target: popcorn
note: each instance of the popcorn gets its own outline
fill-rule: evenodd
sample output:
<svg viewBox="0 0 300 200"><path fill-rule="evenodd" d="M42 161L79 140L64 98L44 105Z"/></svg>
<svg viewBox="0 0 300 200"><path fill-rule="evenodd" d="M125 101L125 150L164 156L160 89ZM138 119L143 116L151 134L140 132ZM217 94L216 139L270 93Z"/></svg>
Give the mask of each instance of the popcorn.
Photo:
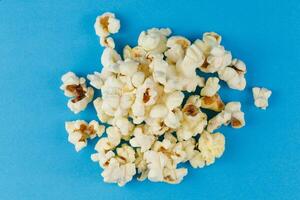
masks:
<svg viewBox="0 0 300 200"><path fill-rule="evenodd" d="M98 72L94 72L94 74L90 74L86 77L90 80L90 84L95 88L100 90L104 83L104 82L102 78L100 73Z"/></svg>
<svg viewBox="0 0 300 200"><path fill-rule="evenodd" d="M139 150L142 152L144 152L150 149L156 138L152 135L147 135L143 129L145 127L139 126L134 129L133 134L134 137L129 141L132 146L134 147L138 147L142 148Z"/></svg>
<svg viewBox="0 0 300 200"><path fill-rule="evenodd" d="M246 86L246 80L244 76L246 72L246 66L243 61L235 59L233 59L230 65L218 71L218 74L220 79L225 81L230 88L240 90L244 90Z"/></svg>
<svg viewBox="0 0 300 200"><path fill-rule="evenodd" d="M245 126L244 112L241 112L241 102L230 102L225 105L219 94L220 86L219 79L225 81L230 89L244 90L246 86L246 66L244 62L238 59L232 59L231 52L226 50L221 44L222 37L214 32L205 32L202 38L191 41L182 35L171 36L171 30L154 28L141 32L136 46L125 45L122 56L114 49L116 45L111 35L118 32L120 28L120 22L113 13L107 12L97 18L94 25L96 33L99 37L100 45L105 47L101 56L101 70L88 75L87 77L91 85L101 93L93 102L98 118L109 126L106 129L106 136L101 137L105 128L96 121L86 122L81 120L66 122L66 129L68 133L68 139L78 151L87 146L88 139L100 137L95 146L95 152L91 156L91 160L98 163L103 170L101 174L105 182L118 184L122 186L131 181L135 173L140 181L147 179L154 182L164 182L172 184L179 184L188 173L187 169L178 167L182 163L189 162L193 168L202 168L214 163L216 158L220 158L225 150L225 136L219 132L213 133L223 125L230 125L234 128L240 128ZM77 77L73 72L67 72L62 78L61 88L69 99L68 106L73 112L77 113L85 109L89 102L93 101L94 91L93 87L87 87L85 79ZM255 87L252 92L256 106L265 109L268 105L268 99L272 93L268 89ZM205 73L217 73L218 77L207 77L207 81L199 75L199 70ZM218 113L209 120L206 114L208 109Z"/></svg>
<svg viewBox="0 0 300 200"><path fill-rule="evenodd" d="M96 34L97 35L100 37L100 45L106 47L115 48L115 44L113 39L111 37L107 37L111 34L114 34L118 32L120 28L120 22L119 20L115 18L115 14L108 12L107 12L97 17L95 22L94 27Z"/></svg>
<svg viewBox="0 0 300 200"><path fill-rule="evenodd" d="M85 79L77 77L73 72L68 72L62 76L62 81L63 83L60 88L64 91L65 96L69 97L73 97L73 98L69 100L67 106L68 104L69 109L76 114L83 110L87 107L88 103L92 101L94 94L94 89L90 87L86 87Z"/></svg>
<svg viewBox="0 0 300 200"><path fill-rule="evenodd" d="M201 96L206 96L211 97L215 95L218 91L220 89L219 80L218 78L214 77L210 77L206 82L205 86L201 89Z"/></svg>
<svg viewBox="0 0 300 200"><path fill-rule="evenodd" d="M166 46L167 38L165 38L171 34L171 30L169 29L161 29L153 28L146 31L141 32L138 39L138 45L144 49L144 50L148 51L161 52L159 53L164 52L167 47Z"/></svg>
<svg viewBox="0 0 300 200"><path fill-rule="evenodd" d="M173 36L169 38L168 38L166 46L169 48L165 53L165 55L167 58L168 62L170 62L176 64L178 60L182 60L184 57L186 50L190 45L191 43L187 38L180 36Z"/></svg>
<svg viewBox="0 0 300 200"><path fill-rule="evenodd" d="M200 107L201 103L200 102L200 97L195 95L189 97L187 101L182 110L183 114L183 118L181 126L178 128L177 133L176 133L179 140L187 140L198 134L200 134L204 129L207 124L207 117L205 113L201 112Z"/></svg>
<svg viewBox="0 0 300 200"><path fill-rule="evenodd" d="M120 22L119 20L115 18L115 14L108 12L107 12L97 17L94 26L96 34L100 37L106 37L111 34L114 34L118 32L120 28Z"/></svg>
<svg viewBox="0 0 300 200"><path fill-rule="evenodd" d="M147 166L149 170L148 174L148 178L150 181L157 182L166 182L176 184L181 182L183 178L187 173L187 169L185 168L176 169L176 166L174 166L170 163L170 159L165 155L161 152L151 151L144 152L144 157L147 163Z"/></svg>
<svg viewBox="0 0 300 200"><path fill-rule="evenodd" d="M223 46L220 45L221 41L221 36L220 36L216 33L213 32L203 33L203 41L199 40L199 39L195 41L195 45L202 51L205 57L205 59L202 65L198 67L200 68L200 70L206 73L214 73L222 69L230 64L232 58L231 53L225 50Z"/></svg>
<svg viewBox="0 0 300 200"><path fill-rule="evenodd" d="M181 73L186 77L195 77L196 75L196 69L203 64L205 60L205 56L202 51L201 48L200 49L195 41L192 45L187 48L186 53L183 59L177 62L176 65L180 72Z"/></svg>
<svg viewBox="0 0 300 200"><path fill-rule="evenodd" d="M208 96L201 97L201 107L207 109L212 110L218 112L222 111L224 108L224 104L219 95L216 92L216 94L210 97Z"/></svg>
<svg viewBox="0 0 300 200"><path fill-rule="evenodd" d="M240 102L230 102L226 104L225 108L225 112L230 113L231 117L230 121L229 122L233 128L240 128L244 126L245 126L244 114L241 110L241 106Z"/></svg>
<svg viewBox="0 0 300 200"><path fill-rule="evenodd" d="M198 142L198 148L201 153L201 154L206 165L209 165L214 163L215 162L215 158L217 158L221 157L225 149L225 136L220 133L216 133L212 134L206 131L205 131L203 132L202 132Z"/></svg>
<svg viewBox="0 0 300 200"><path fill-rule="evenodd" d="M68 135L68 141L74 145L77 152L79 151L87 145L87 139L92 139L96 137L96 136L101 137L105 129L105 127L101 125L99 125L99 123L94 120L89 123L86 122L82 120L79 120L75 121L65 122L65 127L67 131Z"/></svg>
<svg viewBox="0 0 300 200"><path fill-rule="evenodd" d="M106 48L105 48L102 54L101 59L101 63L106 70L107 70L114 73L118 73L118 72L114 67L119 65L116 65L118 61L121 61L121 56L113 49L108 47Z"/></svg>
<svg viewBox="0 0 300 200"><path fill-rule="evenodd" d="M108 166L104 168L104 170L101 174L103 177L105 182L112 183L116 183L120 186L124 186L127 182L131 181L133 176L136 174L136 170L135 165L134 163L130 163L122 164L115 158L112 158L110 161Z"/></svg>
<svg viewBox="0 0 300 200"><path fill-rule="evenodd" d="M255 106L262 109L266 109L268 106L268 100L272 93L273 92L265 88L253 87L255 88L252 88L253 95L254 99Z"/></svg>

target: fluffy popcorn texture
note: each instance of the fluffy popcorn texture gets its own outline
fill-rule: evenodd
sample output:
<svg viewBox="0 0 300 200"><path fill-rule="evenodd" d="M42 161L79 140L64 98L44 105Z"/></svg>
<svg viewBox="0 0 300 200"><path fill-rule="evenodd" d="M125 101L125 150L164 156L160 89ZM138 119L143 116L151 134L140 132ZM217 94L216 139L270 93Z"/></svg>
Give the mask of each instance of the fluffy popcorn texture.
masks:
<svg viewBox="0 0 300 200"><path fill-rule="evenodd" d="M201 96L206 96L211 97L215 95L218 91L220 89L219 80L219 79L215 77L212 77L208 78L206 82L204 87L201 90Z"/></svg>
<svg viewBox="0 0 300 200"><path fill-rule="evenodd" d="M96 136L101 137L104 132L105 128L105 127L101 125L100 126L98 122L94 120L89 123L86 122L82 120L79 120L75 121L65 122L65 127L68 134L68 139L70 143L74 144L75 148L77 152L79 151L87 145L87 140L95 138Z"/></svg>
<svg viewBox="0 0 300 200"><path fill-rule="evenodd" d="M253 87L255 88L252 88L253 95L254 99L255 106L262 109L266 109L268 106L268 100L272 93L273 92L265 88Z"/></svg>
<svg viewBox="0 0 300 200"><path fill-rule="evenodd" d="M225 139L224 135L220 133L216 133L212 134L206 131L204 131L201 135L198 142L198 148L201 153L201 154L206 165L209 165L214 163L215 162L215 158L217 158L221 157L225 149Z"/></svg>
<svg viewBox="0 0 300 200"><path fill-rule="evenodd" d="M150 52L148 51L160 52L160 53L165 51L167 47L166 48L167 39L167 35L168 37L171 33L171 30L169 29L161 29L153 28L146 31L143 31L139 36L138 41L138 45L144 49L144 50Z"/></svg>
<svg viewBox="0 0 300 200"><path fill-rule="evenodd" d="M241 103L237 101L229 102L225 105L220 96L220 80L226 82L229 88L239 90L244 90L246 86L246 66L244 62L238 59L232 59L231 52L221 45L222 37L214 32L205 32L201 38L191 41L186 37L178 35L172 36L170 28L152 28L141 32L135 46L125 45L121 54L114 48L118 45L111 36L120 30L120 22L113 13L107 12L97 17L94 25L95 31L99 38L100 44L104 49L100 59L102 68L87 76L89 83L83 78L77 77L73 72L69 72L62 76L62 84L60 88L64 91L65 96L69 97L68 107L75 113L83 111L92 100L99 120L107 125L106 135L102 136L105 128L96 121L87 122L80 120L65 123L69 141L75 146L77 152L86 146L89 139L100 137L94 148L96 152L91 155L91 160L97 163L104 170L101 174L105 182L118 184L122 186L131 181L135 173L140 181L147 179L154 182L164 182L172 184L179 184L188 173L187 168L180 168L181 163L187 162L194 168L201 168L213 164L217 158L221 157L225 149L225 138L223 134L214 132L223 125L238 128L245 126L244 112L241 111ZM252 92L256 106L265 109L268 105L268 99L272 93L268 89L255 87ZM218 112L210 119L206 114L207 110ZM93 87L102 94L93 100L94 92ZM206 73L206 79L200 76L202 72ZM219 77L209 77L213 73Z"/></svg>
<svg viewBox="0 0 300 200"><path fill-rule="evenodd" d="M240 128L244 126L245 126L244 114L245 113L241 111L241 103L239 102L230 102L228 103L227 103L224 110L225 110L225 112L229 113L231 117L230 117L231 119L227 122L230 123L233 128Z"/></svg>
<svg viewBox="0 0 300 200"><path fill-rule="evenodd" d="M183 114L183 118L181 126L179 127L177 131L177 135L179 140L187 140L198 134L200 134L204 129L207 124L207 117L205 113L201 112L200 107L201 104L199 96L193 95L195 96L190 96L183 108L182 110Z"/></svg>
<svg viewBox="0 0 300 200"><path fill-rule="evenodd" d="M68 101L67 105L71 111L75 113L76 114L84 110L87 106L92 100L94 95L94 91L92 87L87 87L86 85L86 81L84 78L80 78L76 76L73 72L69 72L65 74L61 78L63 83L60 88L64 91L65 96L70 97L72 98Z"/></svg>
<svg viewBox="0 0 300 200"><path fill-rule="evenodd" d="M218 74L220 79L225 81L230 88L238 90L244 90L246 86L246 80L244 76L246 72L246 66L244 62L240 60L236 59L233 59L230 65L218 71Z"/></svg>

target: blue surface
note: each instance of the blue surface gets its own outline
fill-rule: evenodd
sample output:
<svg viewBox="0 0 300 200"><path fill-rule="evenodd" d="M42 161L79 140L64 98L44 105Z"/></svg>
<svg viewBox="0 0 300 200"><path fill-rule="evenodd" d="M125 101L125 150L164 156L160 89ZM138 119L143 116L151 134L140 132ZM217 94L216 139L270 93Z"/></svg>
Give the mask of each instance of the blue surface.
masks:
<svg viewBox="0 0 300 200"><path fill-rule="evenodd" d="M78 0L74 1L60 0L23 0L0 0L0 86L1 90L0 107L1 132L0 137L0 200L39 199L113 199L202 199L244 200L263 199L300 199L300 160L299 156L300 144L299 122L300 88L299 76L300 70L300 0L282 1L277 0L259 1L206 1L172 0L162 1L138 0L128 1L114 0L96 1ZM189 174L180 185L133 181L121 189L115 185L103 183L98 165L90 161L90 155L93 151L92 145L76 155L72 145L67 142L67 135L64 129L64 120L95 119L95 113L91 105L84 113L73 115L66 107L67 100L59 89L61 75L69 70L85 75L101 68L99 60L102 50L94 33L93 26L95 17L105 11L113 11L121 19L122 27L120 33L115 36L119 48L128 43L135 44L139 31L152 27L171 27L175 34L183 34L192 39L200 37L204 31L215 31L223 35L223 43L235 56L244 60L248 67L248 87L244 93L224 89L223 95L225 101L236 100L242 101L248 126L238 130L223 128L226 139L226 150L224 156L213 165L199 170L189 169ZM254 108L250 87L257 85L273 89L269 110L265 111Z"/></svg>

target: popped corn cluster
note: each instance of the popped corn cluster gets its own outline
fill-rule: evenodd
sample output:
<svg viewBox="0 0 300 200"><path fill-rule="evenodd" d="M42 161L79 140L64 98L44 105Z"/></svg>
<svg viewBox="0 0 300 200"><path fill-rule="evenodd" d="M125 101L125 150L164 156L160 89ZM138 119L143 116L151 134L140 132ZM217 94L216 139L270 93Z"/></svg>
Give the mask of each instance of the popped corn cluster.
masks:
<svg viewBox="0 0 300 200"><path fill-rule="evenodd" d="M96 18L95 27L96 34L100 37L100 44L105 47L101 57L102 70L86 76L92 88L87 86L85 78L80 78L71 71L62 76L62 84L61 88L69 99L68 106L75 114L83 111L92 100L99 120L108 125L107 129L96 121L86 122L81 120L66 122L66 128L70 141L78 152L87 145L89 139L100 137L95 147L96 153L92 154L91 159L99 164L103 170L102 175L105 182L116 183L121 187L131 180L136 175L141 180L148 179L154 182L180 183L188 172L187 168L179 167L180 163L189 162L193 168L201 168L213 164L217 158L221 157L225 149L225 136L216 130L223 125L238 128L245 126L244 113L241 109L241 103L236 101L224 103L219 95L220 81L226 82L229 88L237 90L244 90L246 86L246 66L244 62L238 59L233 59L231 52L226 50L221 44L221 36L213 32L204 33L202 38L192 41L182 36L171 36L170 28L154 28L141 32L138 39L138 45L134 47L125 46L121 56L115 49L115 43L111 35L117 33L120 28L120 22L113 13L106 13ZM268 89L252 88L256 106L265 109L268 105L268 100L271 94ZM206 79L198 75L198 71L211 74L216 73L218 77L213 76ZM210 110L216 112L215 116L209 119L205 111ZM94 90L100 90L102 95L94 99ZM105 136L101 137L105 131Z"/></svg>

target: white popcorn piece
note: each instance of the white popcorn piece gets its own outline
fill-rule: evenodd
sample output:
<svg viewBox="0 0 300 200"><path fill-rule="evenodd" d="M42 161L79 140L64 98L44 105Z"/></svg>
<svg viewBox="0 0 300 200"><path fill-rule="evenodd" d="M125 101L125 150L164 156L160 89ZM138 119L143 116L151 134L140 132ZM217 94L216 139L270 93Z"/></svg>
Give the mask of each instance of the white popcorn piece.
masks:
<svg viewBox="0 0 300 200"><path fill-rule="evenodd" d="M189 160L189 161L192 167L195 168L203 168L205 165L205 160L200 151L194 150L192 155L194 156Z"/></svg>
<svg viewBox="0 0 300 200"><path fill-rule="evenodd" d="M148 169L149 169L148 175L148 179L151 181L155 182L159 182L164 180L163 170L167 163L168 158L167 157L167 156L160 152L150 151L146 151L144 154L144 159L146 160Z"/></svg>
<svg viewBox="0 0 300 200"><path fill-rule="evenodd" d="M129 141L132 146L135 147L140 147L141 152L144 152L150 149L156 138L152 135L148 135L145 133L144 132L143 127L139 126L134 129L133 134L134 137Z"/></svg>
<svg viewBox="0 0 300 200"><path fill-rule="evenodd" d="M70 121L65 123L65 127L68 134L68 141L74 145L77 152L79 151L87 145L87 140L95 138L96 136L101 137L105 129L105 127L101 125L96 121L94 121L94 120L89 123L86 122L82 120L78 120L76 121Z"/></svg>
<svg viewBox="0 0 300 200"><path fill-rule="evenodd" d="M117 155L117 157L116 157L119 161L119 162L123 164L130 163L134 163L135 161L135 151L132 147L127 145L128 144L123 144L122 146L116 149Z"/></svg>
<svg viewBox="0 0 300 200"><path fill-rule="evenodd" d="M138 45L147 51L152 51L159 52L161 53L165 51L167 47L166 48L167 38L165 38L171 34L171 30L169 29L161 29L153 28L146 31L141 32L138 39Z"/></svg>
<svg viewBox="0 0 300 200"><path fill-rule="evenodd" d="M94 25L95 31L98 36L104 38L111 34L114 34L118 32L120 28L120 22L115 16L115 14L108 12L105 13L97 17Z"/></svg>
<svg viewBox="0 0 300 200"><path fill-rule="evenodd" d="M183 118L181 126L178 129L176 134L180 142L182 140L187 140L194 136L201 133L203 131L207 124L207 117L205 113L201 112L200 107L201 103L200 101L200 97L196 95L191 95L188 99L182 110L183 114Z"/></svg>
<svg viewBox="0 0 300 200"><path fill-rule="evenodd" d="M215 95L218 91L220 89L219 80L219 79L215 77L212 77L208 78L206 82L204 87L201 90L201 96L206 96L211 97Z"/></svg>
<svg viewBox="0 0 300 200"><path fill-rule="evenodd" d="M216 133L212 134L206 131L205 131L203 132L202 132L198 142L198 148L202 155L206 165L209 165L214 163L215 162L215 158L217 158L221 157L225 149L225 139L224 135L220 133Z"/></svg>
<svg viewBox="0 0 300 200"><path fill-rule="evenodd" d="M266 109L267 108L269 104L268 105L268 100L270 97L272 93L272 91L271 91L266 88L263 88L256 87L252 88L252 89L254 100L255 106L262 109Z"/></svg>
<svg viewBox="0 0 300 200"><path fill-rule="evenodd" d="M129 76L131 77L136 71L137 73L138 67L139 64L135 61L128 59L124 60L126 61L120 63L119 68L120 68L120 72L122 75Z"/></svg>
<svg viewBox="0 0 300 200"><path fill-rule="evenodd" d="M137 178L140 181L142 181L146 179L148 175L148 171L146 159L145 161L144 157L144 153L140 151L142 150L139 148L137 148L136 151L136 156L135 165L137 170L137 174L141 175Z"/></svg>
<svg viewBox="0 0 300 200"><path fill-rule="evenodd" d="M241 103L239 102L230 102L228 103L227 103L224 110L226 111L224 112L230 113L231 117L230 121L227 122L230 123L233 128L240 128L244 126L245 126L244 112L241 111Z"/></svg>
<svg viewBox="0 0 300 200"><path fill-rule="evenodd" d="M191 43L187 38L180 36L173 36L169 38L168 38L166 46L169 48L165 53L165 55L167 58L168 62L172 62L172 63L176 64L178 60L182 60L184 57L186 50L191 44Z"/></svg>
<svg viewBox="0 0 300 200"><path fill-rule="evenodd" d="M236 59L233 59L230 65L218 71L219 78L227 83L228 86L233 89L240 90L244 90L246 86L246 80L244 76L246 72L246 66L244 62L240 60Z"/></svg>
<svg viewBox="0 0 300 200"><path fill-rule="evenodd" d="M187 175L188 171L186 168L178 168L180 169L172 168L165 168L164 171L164 182L166 182L172 184L177 184L181 182L186 175Z"/></svg>
<svg viewBox="0 0 300 200"><path fill-rule="evenodd" d="M187 48L186 53L183 59L178 61L176 64L176 68L177 67L181 74L188 78L197 76L196 73L196 69L201 66L204 62L205 60L205 56L202 51L200 47L199 48L197 44L195 41L192 45Z"/></svg>
<svg viewBox="0 0 300 200"><path fill-rule="evenodd" d="M97 72L94 72L94 74L90 74L86 77L90 80L90 84L95 88L100 90L104 83L103 79L102 78L101 73Z"/></svg>
<svg viewBox="0 0 300 200"><path fill-rule="evenodd" d="M67 104L70 110L76 114L84 110L87 106L92 100L94 95L94 91L92 87L86 87L86 81L84 78L80 78L76 76L73 72L68 72L62 76L62 80L63 84L59 87L64 91L64 93L67 97L71 97L73 98L69 99L68 104Z"/></svg>
<svg viewBox="0 0 300 200"><path fill-rule="evenodd" d="M139 71L135 72L132 76L131 81L133 86L136 88L140 86L144 83L145 78L145 74L143 72Z"/></svg>
<svg viewBox="0 0 300 200"><path fill-rule="evenodd" d="M108 166L104 168L104 170L101 174L103 177L105 182L112 183L116 183L120 186L124 186L127 182L131 181L133 176L136 174L136 170L135 165L134 163L130 163L122 164L115 158L111 158Z"/></svg>
<svg viewBox="0 0 300 200"><path fill-rule="evenodd" d="M121 61L121 57L117 52L117 51L109 47L108 47L106 48L105 48L101 56L101 63L105 69L106 68L109 71L114 73L118 73L120 72L113 68L119 65L116 65L118 61Z"/></svg>
<svg viewBox="0 0 300 200"><path fill-rule="evenodd" d="M122 118L120 117L115 119L115 123L114 123L116 127L120 130L122 136L123 136L127 137L131 135L133 130L134 126L127 118L123 117Z"/></svg>
<svg viewBox="0 0 300 200"><path fill-rule="evenodd" d="M199 40L199 39L195 41L195 45L200 49L201 49L205 57L205 59L202 65L198 67L200 68L200 70L206 73L214 73L222 69L230 64L231 62L232 57L230 52L226 51L224 47L220 45L221 40L221 36L220 36L216 33L213 32L203 33L203 40Z"/></svg>
<svg viewBox="0 0 300 200"><path fill-rule="evenodd" d="M155 59L150 63L149 67L153 70L153 77L154 81L162 84L166 84L167 79L167 75L168 67L169 67L167 62L162 59Z"/></svg>
<svg viewBox="0 0 300 200"><path fill-rule="evenodd" d="M142 64L148 63L147 58L146 60L146 56L147 52L142 48L143 47L137 46L133 48L132 48L128 45L126 45L123 50L123 58L126 59L130 59L138 62Z"/></svg>

